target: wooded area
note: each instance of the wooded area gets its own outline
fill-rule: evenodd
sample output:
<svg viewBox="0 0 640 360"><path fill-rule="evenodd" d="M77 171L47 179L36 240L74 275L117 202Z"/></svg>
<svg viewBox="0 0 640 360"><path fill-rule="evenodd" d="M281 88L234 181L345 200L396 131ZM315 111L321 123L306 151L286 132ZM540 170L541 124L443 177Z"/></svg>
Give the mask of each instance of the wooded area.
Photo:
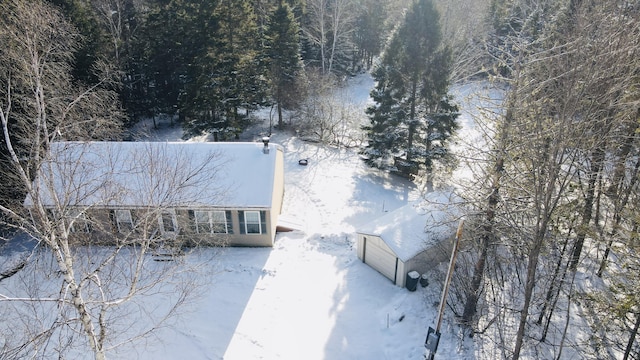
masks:
<svg viewBox="0 0 640 360"><path fill-rule="evenodd" d="M485 155L486 162L466 192L473 209L475 226L467 233L473 249L468 251L467 273L460 275L461 287L466 288L459 314L473 334L503 344L494 355L501 358L537 357L561 359L568 349L587 358L638 358L640 348L636 341L640 304L636 289L638 262L637 257L639 140L640 27L638 2L625 1L572 1L492 1L488 14L493 30L486 39L485 47L491 59L491 77L507 85L506 97L490 128L491 152ZM589 329L592 335L582 343L569 336Z"/></svg>

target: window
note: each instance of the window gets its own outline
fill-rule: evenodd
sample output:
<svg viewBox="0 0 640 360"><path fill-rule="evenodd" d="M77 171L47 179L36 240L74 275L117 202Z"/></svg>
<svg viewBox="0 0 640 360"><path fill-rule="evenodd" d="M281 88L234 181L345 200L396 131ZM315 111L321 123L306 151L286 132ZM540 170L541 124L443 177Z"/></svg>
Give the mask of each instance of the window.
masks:
<svg viewBox="0 0 640 360"><path fill-rule="evenodd" d="M244 213L246 232L248 234L261 234L261 226L260 211L245 211Z"/></svg>
<svg viewBox="0 0 640 360"><path fill-rule="evenodd" d="M252 211L238 211L238 216L240 224L240 234L267 234L267 211L258 211L254 210Z"/></svg>
<svg viewBox="0 0 640 360"><path fill-rule="evenodd" d="M166 210L162 212L160 219L160 226L163 233L172 233L177 231L177 221L176 216L174 211L170 210Z"/></svg>
<svg viewBox="0 0 640 360"><path fill-rule="evenodd" d="M134 226L132 216L130 210L115 210L115 218L118 229L119 232L123 233L128 232L133 230Z"/></svg>
<svg viewBox="0 0 640 360"><path fill-rule="evenodd" d="M205 211L195 211L196 232L199 233L207 233L211 232L211 228L209 216L209 212Z"/></svg>
<svg viewBox="0 0 640 360"><path fill-rule="evenodd" d="M77 209L71 209L69 215L70 227L70 231L74 233L89 232L91 229L89 221L85 213Z"/></svg>
<svg viewBox="0 0 640 360"><path fill-rule="evenodd" d="M196 227L196 232L201 233L230 233L230 212L226 211L194 211L194 216Z"/></svg>
<svg viewBox="0 0 640 360"><path fill-rule="evenodd" d="M212 211L211 213L212 229L214 233L227 233L227 220L226 215L224 211Z"/></svg>

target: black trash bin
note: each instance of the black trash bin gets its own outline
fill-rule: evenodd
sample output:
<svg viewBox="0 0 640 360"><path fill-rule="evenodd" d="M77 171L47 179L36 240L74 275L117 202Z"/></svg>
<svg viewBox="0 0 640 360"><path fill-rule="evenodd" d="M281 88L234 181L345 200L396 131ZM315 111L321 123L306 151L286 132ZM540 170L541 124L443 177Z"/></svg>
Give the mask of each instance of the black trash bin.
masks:
<svg viewBox="0 0 640 360"><path fill-rule="evenodd" d="M406 278L405 287L410 291L415 291L420 278L420 274L416 271L411 271L407 273Z"/></svg>

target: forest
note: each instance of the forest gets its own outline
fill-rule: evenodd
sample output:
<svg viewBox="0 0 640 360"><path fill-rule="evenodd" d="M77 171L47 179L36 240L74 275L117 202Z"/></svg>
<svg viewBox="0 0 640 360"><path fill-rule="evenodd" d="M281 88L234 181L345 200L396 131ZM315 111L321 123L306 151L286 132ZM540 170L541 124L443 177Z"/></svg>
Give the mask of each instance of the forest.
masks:
<svg viewBox="0 0 640 360"><path fill-rule="evenodd" d="M449 305L468 336L500 342L501 358L562 358L566 335L576 317L583 318L590 334L578 350L584 358L640 359L637 335L640 325L639 187L640 155L640 3L636 0L411 0L396 1L374 0L38 0L34 1L4 0L0 1L0 118L2 122L0 207L3 237L19 228L50 238L47 244L57 251L55 221L36 221L18 210L50 143L59 140L134 140L128 130L141 119L168 119L183 129L186 138L210 133L215 141L234 141L251 125L255 110L270 108L274 128L290 130L316 142L356 147L366 164L410 178L427 190L454 185L465 202L466 224L463 247ZM455 153L451 146L460 112L450 92L451 85L481 80L505 91L498 110L482 108L476 120L483 130L488 147L471 154ZM321 101L353 75L370 71L375 81L371 105L364 114L353 114L336 104ZM468 167L474 174L472 180L447 183L448 174L456 167ZM104 355L97 341L91 349Z"/></svg>

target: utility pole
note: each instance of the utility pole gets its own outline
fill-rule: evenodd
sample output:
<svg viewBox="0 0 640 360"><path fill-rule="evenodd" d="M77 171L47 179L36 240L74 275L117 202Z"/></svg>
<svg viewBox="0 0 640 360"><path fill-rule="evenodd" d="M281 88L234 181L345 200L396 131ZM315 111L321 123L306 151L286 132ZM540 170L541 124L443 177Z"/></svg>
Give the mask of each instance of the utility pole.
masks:
<svg viewBox="0 0 640 360"><path fill-rule="evenodd" d="M464 222L464 219L461 219L458 226L456 233L454 246L452 250L449 266L441 298L436 325L435 329L429 327L428 333L425 342L425 347L428 351L427 360L434 360L440 338L440 331L449 287L453 274L461 236Z"/></svg>

